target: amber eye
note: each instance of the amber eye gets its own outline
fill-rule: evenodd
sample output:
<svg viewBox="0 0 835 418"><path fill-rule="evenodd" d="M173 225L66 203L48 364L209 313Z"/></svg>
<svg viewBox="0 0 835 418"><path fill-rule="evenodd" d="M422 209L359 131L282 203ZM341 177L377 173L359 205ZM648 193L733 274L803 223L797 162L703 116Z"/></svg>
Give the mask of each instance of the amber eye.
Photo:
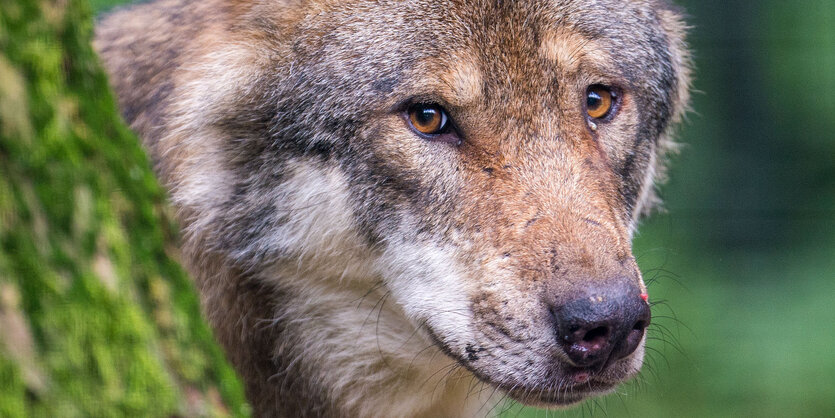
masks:
<svg viewBox="0 0 835 418"><path fill-rule="evenodd" d="M417 104L412 106L408 110L408 115L411 125L420 133L427 135L435 135L443 133L448 129L448 117L446 112L443 108L436 104Z"/></svg>
<svg viewBox="0 0 835 418"><path fill-rule="evenodd" d="M586 102L586 113L592 118L597 119L602 118L608 115L613 107L616 98L615 94L611 88L601 85L592 85L587 89Z"/></svg>

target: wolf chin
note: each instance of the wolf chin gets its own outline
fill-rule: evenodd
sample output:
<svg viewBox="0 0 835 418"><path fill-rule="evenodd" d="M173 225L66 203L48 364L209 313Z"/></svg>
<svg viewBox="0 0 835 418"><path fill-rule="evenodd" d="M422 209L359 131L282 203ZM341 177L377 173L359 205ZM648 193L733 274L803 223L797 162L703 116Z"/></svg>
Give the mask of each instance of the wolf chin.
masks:
<svg viewBox="0 0 835 418"><path fill-rule="evenodd" d="M494 404L507 396L526 404L559 408L608 391L637 374L644 358L645 331L651 320L646 288L630 248L637 220L655 205L654 182L662 176L664 155L671 147L669 133L687 104L689 69L681 13L662 0L410 0L161 0L114 12L100 21L95 41L126 120L141 137L170 196L182 226L182 260L197 282L205 314L243 381L257 416L469 416L495 413Z"/></svg>

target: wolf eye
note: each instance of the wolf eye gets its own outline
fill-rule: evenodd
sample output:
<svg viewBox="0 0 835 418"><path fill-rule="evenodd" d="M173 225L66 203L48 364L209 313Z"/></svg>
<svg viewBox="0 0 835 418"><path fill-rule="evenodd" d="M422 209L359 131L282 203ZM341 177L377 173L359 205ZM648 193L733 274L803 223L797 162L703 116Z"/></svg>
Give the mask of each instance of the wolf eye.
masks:
<svg viewBox="0 0 835 418"><path fill-rule="evenodd" d="M411 126L420 133L426 135L440 135L448 130L449 119L445 110L440 106L436 104L414 104L408 110L408 116Z"/></svg>
<svg viewBox="0 0 835 418"><path fill-rule="evenodd" d="M613 107L617 97L615 92L609 87L601 85L593 85L588 88L586 94L586 112L591 118L598 119L606 117L609 114Z"/></svg>

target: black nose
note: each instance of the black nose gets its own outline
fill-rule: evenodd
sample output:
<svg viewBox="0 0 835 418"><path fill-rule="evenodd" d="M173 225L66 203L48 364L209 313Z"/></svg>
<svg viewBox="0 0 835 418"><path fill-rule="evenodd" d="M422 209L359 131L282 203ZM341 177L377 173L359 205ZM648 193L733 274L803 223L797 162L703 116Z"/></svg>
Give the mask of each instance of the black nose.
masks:
<svg viewBox="0 0 835 418"><path fill-rule="evenodd" d="M558 341L571 361L577 367L601 367L608 362L623 358L635 351L642 339L645 329L649 325L651 317L649 305L641 296L640 290L634 285L620 281L621 285L586 290L583 296L551 309L556 322Z"/></svg>

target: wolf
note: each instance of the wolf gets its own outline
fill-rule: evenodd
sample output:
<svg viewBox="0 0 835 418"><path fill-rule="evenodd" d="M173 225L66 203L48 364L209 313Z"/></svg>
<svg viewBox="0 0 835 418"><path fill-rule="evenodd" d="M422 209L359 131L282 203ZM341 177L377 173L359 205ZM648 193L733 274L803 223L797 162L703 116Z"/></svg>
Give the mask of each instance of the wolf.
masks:
<svg viewBox="0 0 835 418"><path fill-rule="evenodd" d="M95 43L127 122L140 135L169 194L182 228L182 261L197 283L205 315L242 380L255 416L474 416L495 414L494 404L507 397L525 404L559 408L608 392L640 371L650 313L647 290L630 246L638 220L658 203L653 184L663 177L665 156L672 147L671 133L687 106L691 68L681 10L661 0L159 0L115 11L98 22Z"/></svg>

